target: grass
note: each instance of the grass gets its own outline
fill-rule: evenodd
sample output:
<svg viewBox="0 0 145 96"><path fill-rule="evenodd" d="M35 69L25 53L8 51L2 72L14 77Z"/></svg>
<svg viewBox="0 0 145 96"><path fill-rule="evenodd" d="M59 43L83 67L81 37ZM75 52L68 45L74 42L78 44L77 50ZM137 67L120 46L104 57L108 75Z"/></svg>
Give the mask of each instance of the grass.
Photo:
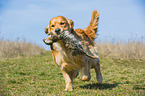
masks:
<svg viewBox="0 0 145 96"><path fill-rule="evenodd" d="M64 91L65 87L65 82L61 72L55 65L52 58L51 53L51 52L46 53L48 54L30 57L17 58L5 59L1 59L0 62L0 96L11 95L17 96L22 95L26 95L26 96L30 95L45 96L53 96L57 95L64 96L71 96L69 95L76 96L87 96L108 95L112 96L113 95L140 96L144 96L145 94L145 59L122 59L102 57L100 58L101 62L101 67L103 78L104 79L102 84L98 84L95 77L95 72L93 69L91 72L92 77L90 81L86 82L81 81L79 77L77 77L74 81L74 91L70 92L66 92Z"/></svg>
<svg viewBox="0 0 145 96"><path fill-rule="evenodd" d="M43 48L33 44L25 42L26 41L19 41L21 42L17 41L13 41L15 42L9 41L0 40L0 58L11 58L22 57L31 56L38 55L46 53L46 50Z"/></svg>

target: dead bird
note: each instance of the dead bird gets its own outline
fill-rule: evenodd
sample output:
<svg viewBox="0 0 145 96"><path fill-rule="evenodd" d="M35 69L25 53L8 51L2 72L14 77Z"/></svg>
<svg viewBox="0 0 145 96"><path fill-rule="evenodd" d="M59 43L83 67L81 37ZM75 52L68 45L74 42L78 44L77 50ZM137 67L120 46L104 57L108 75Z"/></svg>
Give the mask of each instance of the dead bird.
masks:
<svg viewBox="0 0 145 96"><path fill-rule="evenodd" d="M57 40L62 40L63 41L64 45L68 50L69 51L71 52L72 56L81 55L85 55L93 59L98 59L98 57L94 56L91 55L86 52L85 51L82 46L80 42L76 39L74 35L68 31L62 31L64 32L59 32L55 33L58 35L50 34L50 35L46 40L45 38L44 43L51 46L52 51L53 49L52 43L53 45L53 43L59 41Z"/></svg>

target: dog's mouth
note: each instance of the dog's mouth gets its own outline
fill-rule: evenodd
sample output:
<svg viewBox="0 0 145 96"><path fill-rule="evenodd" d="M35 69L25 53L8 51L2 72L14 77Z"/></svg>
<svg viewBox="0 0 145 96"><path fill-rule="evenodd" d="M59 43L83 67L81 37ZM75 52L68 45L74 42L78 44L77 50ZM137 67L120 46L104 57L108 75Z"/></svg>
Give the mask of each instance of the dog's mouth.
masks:
<svg viewBox="0 0 145 96"><path fill-rule="evenodd" d="M62 39L62 36L60 35L62 35L64 31L60 31L62 30L58 28L59 29L55 29L55 33L57 34L53 34L53 32L51 32L48 34L46 35L49 35L48 38L43 40L45 44L50 45L53 43L57 42L57 41Z"/></svg>
<svg viewBox="0 0 145 96"><path fill-rule="evenodd" d="M53 43L57 42L57 38L55 36L51 36L51 35L47 38L43 39L43 41L46 45L50 45L51 50L54 50L53 45Z"/></svg>
<svg viewBox="0 0 145 96"><path fill-rule="evenodd" d="M43 39L43 42L48 45L52 45L50 44L54 43L58 41L58 37L54 35L50 35L47 39Z"/></svg>

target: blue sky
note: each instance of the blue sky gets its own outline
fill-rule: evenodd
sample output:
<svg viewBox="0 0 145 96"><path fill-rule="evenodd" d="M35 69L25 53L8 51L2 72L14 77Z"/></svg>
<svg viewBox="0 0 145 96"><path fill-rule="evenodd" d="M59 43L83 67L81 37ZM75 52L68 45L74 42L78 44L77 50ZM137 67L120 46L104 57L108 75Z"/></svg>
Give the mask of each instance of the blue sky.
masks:
<svg viewBox="0 0 145 96"><path fill-rule="evenodd" d="M43 45L42 39L47 37L47 36L44 31L45 27L49 24L49 22L53 17L61 15L73 20L74 22L74 28L83 28L87 27L90 21L91 14L93 10L97 9L100 14L99 29L98 33L99 35L96 41L106 41L104 42L112 41L116 41L123 40L121 41L134 40L145 40L145 0L0 0L0 38L2 38L8 40L26 40L27 42L31 42L35 44L37 44L46 48L47 47L44 43Z"/></svg>

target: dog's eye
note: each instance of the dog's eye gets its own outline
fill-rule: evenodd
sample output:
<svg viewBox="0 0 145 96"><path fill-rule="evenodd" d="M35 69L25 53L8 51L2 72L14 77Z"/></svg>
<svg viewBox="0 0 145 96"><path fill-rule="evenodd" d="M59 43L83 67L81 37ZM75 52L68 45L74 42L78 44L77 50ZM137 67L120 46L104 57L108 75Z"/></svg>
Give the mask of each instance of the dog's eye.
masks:
<svg viewBox="0 0 145 96"><path fill-rule="evenodd" d="M59 23L62 25L64 25L64 23Z"/></svg>
<svg viewBox="0 0 145 96"><path fill-rule="evenodd" d="M54 27L54 25L50 26L53 27Z"/></svg>

